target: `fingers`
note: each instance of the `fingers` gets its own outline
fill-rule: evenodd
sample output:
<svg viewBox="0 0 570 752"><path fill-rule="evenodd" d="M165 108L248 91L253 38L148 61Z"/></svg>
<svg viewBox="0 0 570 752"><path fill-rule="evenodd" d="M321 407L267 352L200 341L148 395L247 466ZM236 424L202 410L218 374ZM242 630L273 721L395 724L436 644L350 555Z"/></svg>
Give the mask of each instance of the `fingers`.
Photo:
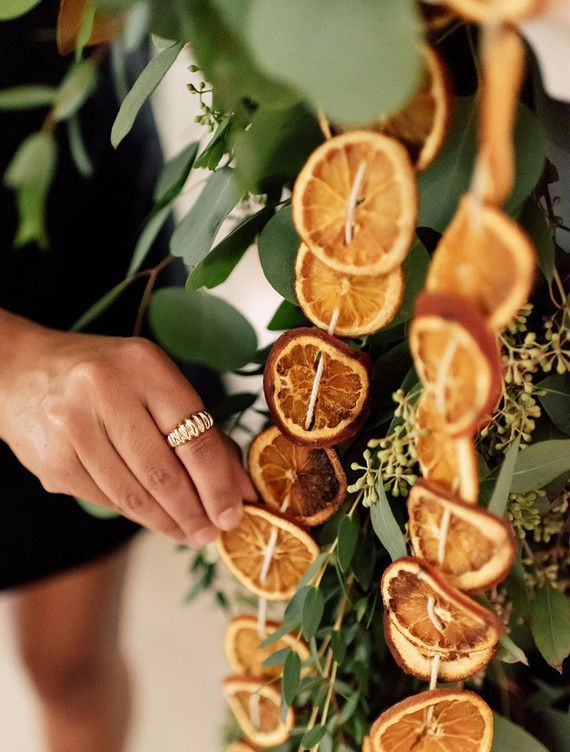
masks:
<svg viewBox="0 0 570 752"><path fill-rule="evenodd" d="M203 507L195 487L187 471L158 429L155 422L141 405L139 410L131 412L128 420L113 423L107 427L109 438L113 445L133 474L150 495L178 525L185 534L190 546L201 546L213 540L217 534L217 530L210 520Z"/></svg>
<svg viewBox="0 0 570 752"><path fill-rule="evenodd" d="M239 486L242 496L245 501L252 502L256 501L258 497L255 489L249 475L245 470L243 466L242 451L237 443L227 435L223 434L223 438L231 453L234 467L234 475L236 482Z"/></svg>
<svg viewBox="0 0 570 752"><path fill-rule="evenodd" d="M185 534L178 525L154 499L135 477L110 442L104 430L92 431L88 445L83 441L76 441L77 456L88 474L103 496L110 501L112 506L123 515L150 529L164 533L180 541L185 540Z"/></svg>

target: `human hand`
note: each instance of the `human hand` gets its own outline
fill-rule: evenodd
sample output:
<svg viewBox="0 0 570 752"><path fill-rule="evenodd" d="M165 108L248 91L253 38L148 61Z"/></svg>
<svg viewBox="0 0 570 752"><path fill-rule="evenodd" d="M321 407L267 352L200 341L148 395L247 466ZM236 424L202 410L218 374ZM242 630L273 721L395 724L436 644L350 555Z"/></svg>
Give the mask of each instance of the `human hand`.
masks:
<svg viewBox="0 0 570 752"><path fill-rule="evenodd" d="M254 500L257 496L242 466L238 446L214 428L174 450L168 444L165 437L183 418L204 408L200 398L175 365L157 346L142 338L120 338L58 332L27 323L8 359L0 369L0 434L22 463L39 478L46 491L72 495L115 510L148 528L165 533L191 546L201 546L216 537L218 529L231 529L239 523L243 500Z"/></svg>

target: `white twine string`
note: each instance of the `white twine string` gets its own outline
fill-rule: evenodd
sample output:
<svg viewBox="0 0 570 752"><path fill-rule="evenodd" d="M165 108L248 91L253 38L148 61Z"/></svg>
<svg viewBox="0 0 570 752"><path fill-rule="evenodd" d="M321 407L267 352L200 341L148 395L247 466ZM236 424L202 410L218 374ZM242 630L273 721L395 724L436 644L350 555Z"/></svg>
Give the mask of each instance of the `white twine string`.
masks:
<svg viewBox="0 0 570 752"><path fill-rule="evenodd" d="M261 727L261 719L260 696L259 692L255 692L249 696L249 712L252 724L256 730Z"/></svg>
<svg viewBox="0 0 570 752"><path fill-rule="evenodd" d="M260 572L259 580L262 585L266 583L271 563L274 555L278 534L278 528L272 527L269 539L265 549ZM259 638L263 640L266 636L267 602L265 598L259 596L258 607L257 630ZM286 495L280 507L280 512L285 512L289 505L289 496Z"/></svg>
<svg viewBox="0 0 570 752"><path fill-rule="evenodd" d="M358 197L362 184L367 167L366 162L362 161L358 167L355 176L348 199L345 217L344 238L346 246L352 242L353 235L354 215L358 201Z"/></svg>
<svg viewBox="0 0 570 752"><path fill-rule="evenodd" d="M447 344L441 359L437 381L435 387L435 393L436 405L440 413L445 414L445 388L452 362L457 350L457 341L452 337Z"/></svg>
<svg viewBox="0 0 570 752"><path fill-rule="evenodd" d="M322 353L319 353L316 373L313 382L304 425L305 430L309 430L313 420L319 389L324 370L324 358ZM340 314L340 309L334 309L328 329L328 334L332 336Z"/></svg>

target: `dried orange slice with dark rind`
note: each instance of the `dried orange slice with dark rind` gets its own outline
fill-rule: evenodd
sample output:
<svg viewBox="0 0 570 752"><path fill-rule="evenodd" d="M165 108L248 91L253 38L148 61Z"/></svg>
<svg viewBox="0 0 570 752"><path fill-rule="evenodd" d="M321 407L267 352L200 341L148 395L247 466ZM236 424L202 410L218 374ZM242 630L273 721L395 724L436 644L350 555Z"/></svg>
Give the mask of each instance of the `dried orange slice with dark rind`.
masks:
<svg viewBox="0 0 570 752"><path fill-rule="evenodd" d="M448 129L451 115L451 89L443 62L432 47L424 45L424 74L422 83L409 103L400 111L377 121L374 125L374 129L399 140L406 148L414 165L418 171L425 169L435 158L438 154Z"/></svg>
<svg viewBox="0 0 570 752"><path fill-rule="evenodd" d="M401 265L413 241L417 211L417 190L414 171L405 148L394 139L372 131L352 131L329 139L314 151L301 171L294 186L292 202L294 224L302 239L322 262L344 273L372 275L384 274Z"/></svg>
<svg viewBox="0 0 570 752"><path fill-rule="evenodd" d="M279 677L282 673L282 666L267 667L262 664L272 654L282 649L290 648L298 654L302 662L308 659L310 655L309 647L304 641L291 634L284 635L269 647L263 648L259 646L266 637L260 637L258 630L258 621L256 617L248 615L241 615L234 618L228 623L224 638L225 651L232 670L237 674L242 675L264 677ZM264 626L264 631L267 637L282 625L278 622L267 620Z"/></svg>
<svg viewBox="0 0 570 752"><path fill-rule="evenodd" d="M261 748L269 748L283 744L287 739L294 726L295 718L292 708L288 709L283 722L280 712L281 694L279 685L268 683L264 677L229 676L223 682L223 690L232 711L243 733L249 741ZM259 695L258 708L259 718L252 718L251 698L255 695ZM259 726L255 721L259 720Z"/></svg>
<svg viewBox="0 0 570 752"><path fill-rule="evenodd" d="M499 210L488 206L478 206L475 199L467 193L462 199L453 220L443 235L433 256L426 282L426 289L431 292L453 295L477 307L483 314L492 329L499 330L508 324L527 300L532 286L536 259L536 253L527 235L516 223Z"/></svg>
<svg viewBox="0 0 570 752"><path fill-rule="evenodd" d="M474 22L490 24L507 21L518 21L538 13L546 7L546 0L445 0L446 4L453 12L462 17Z"/></svg>
<svg viewBox="0 0 570 752"><path fill-rule="evenodd" d="M426 651L454 656L496 647L503 626L495 615L455 588L434 569L416 558L402 557L394 562L385 570L381 583L381 591L384 604L399 631L411 642ZM433 611L440 626L435 625L429 611L428 598L434 599Z"/></svg>
<svg viewBox="0 0 570 752"><path fill-rule="evenodd" d="M282 601L292 597L303 574L319 553L319 546L304 530L282 515L275 514L256 505L246 504L240 525L232 531L221 531L217 541L217 545L220 556L228 568L247 590L269 600ZM261 582L262 565L273 529L277 529L277 538L265 582Z"/></svg>
<svg viewBox="0 0 570 752"><path fill-rule="evenodd" d="M404 287L404 275L401 267L397 267L388 273L374 276L345 274L322 262L306 245L302 244L298 252L295 269L295 292L300 305L306 316L318 327L327 330L336 311L338 311L334 332L339 336L354 337L370 334L379 330L393 319L401 303Z"/></svg>
<svg viewBox="0 0 570 752"><path fill-rule="evenodd" d="M444 417L446 431L453 436L472 434L476 428L489 418L499 399L502 388L502 368L496 336L489 328L482 314L473 306L461 299L450 295L424 293L416 299L414 318L410 328L409 342L416 369L424 385L424 390L433 394L438 408Z"/></svg>
<svg viewBox="0 0 570 752"><path fill-rule="evenodd" d="M507 575L514 561L516 550L514 534L511 526L507 522L479 507L465 503L441 489L420 480L411 489L408 502L409 520L408 526L411 544L414 554L436 569L458 589L468 592L482 592L501 582ZM445 513L449 517L447 539L442 563L438 562L439 532L442 527Z"/></svg>
<svg viewBox="0 0 570 752"><path fill-rule="evenodd" d="M490 752L493 738L493 713L484 700L474 693L465 690L447 689L434 689L409 697L393 706L379 716L371 727L370 734L372 752L446 752Z"/></svg>
<svg viewBox="0 0 570 752"><path fill-rule="evenodd" d="M338 339L318 329L298 328L282 334L271 350L264 371L264 392L271 412L280 429L293 441L318 447L330 446L349 438L358 432L367 417L369 406L370 361L368 355L350 347ZM312 422L309 428L305 427L313 385L321 356L325 359Z"/></svg>
<svg viewBox="0 0 570 752"><path fill-rule="evenodd" d="M429 481L451 492L456 492L465 502L476 504L478 499L479 482L476 450L471 436L453 437L446 432L444 415L437 409L433 393L424 390L418 402L416 417L416 451L419 465L423 476Z"/></svg>
<svg viewBox="0 0 570 752"><path fill-rule="evenodd" d="M404 672L424 681L429 681L431 678L433 661L433 653L423 650L406 638L398 629L396 625L387 612L384 613L384 637L394 659L398 665ZM449 682L462 681L472 676L485 667L492 659L495 653L495 648L490 647L480 651L473 651L467 654L454 654L450 656L440 656L438 667L438 679L443 682Z"/></svg>
<svg viewBox="0 0 570 752"><path fill-rule="evenodd" d="M275 425L260 433L251 443L248 455L248 468L253 481L265 504L273 510L279 511L287 498L286 516L290 517L298 524L312 526L321 524L331 517L339 508L346 496L346 477L336 451L330 448L317 448L292 442Z"/></svg>

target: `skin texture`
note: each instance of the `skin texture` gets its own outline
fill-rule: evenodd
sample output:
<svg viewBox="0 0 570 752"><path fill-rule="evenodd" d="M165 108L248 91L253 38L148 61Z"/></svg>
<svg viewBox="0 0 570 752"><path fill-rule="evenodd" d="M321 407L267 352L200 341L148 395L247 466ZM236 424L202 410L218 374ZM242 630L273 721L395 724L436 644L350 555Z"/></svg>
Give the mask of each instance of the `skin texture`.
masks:
<svg viewBox="0 0 570 752"><path fill-rule="evenodd" d="M24 465L36 475L47 491L73 495L117 511L144 526L192 546L201 546L215 538L219 529L232 530L241 520L243 500L253 501L257 496L242 466L238 448L215 428L177 449L170 448L164 436L185 417L204 408L202 401L174 364L160 349L145 339L108 337L52 331L0 310L0 435Z"/></svg>

